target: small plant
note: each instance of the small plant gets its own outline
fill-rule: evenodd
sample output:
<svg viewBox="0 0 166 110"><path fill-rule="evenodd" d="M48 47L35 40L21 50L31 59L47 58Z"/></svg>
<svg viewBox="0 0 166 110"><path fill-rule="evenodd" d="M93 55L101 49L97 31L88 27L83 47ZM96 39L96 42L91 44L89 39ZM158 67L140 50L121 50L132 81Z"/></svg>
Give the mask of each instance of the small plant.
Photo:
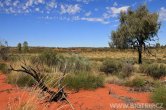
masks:
<svg viewBox="0 0 166 110"><path fill-rule="evenodd" d="M64 59L62 57L57 55L58 54L52 51L48 50L46 51L45 51L38 56L34 57L32 57L31 62L34 63L45 64L49 66L53 66L58 65L58 63L62 60Z"/></svg>
<svg viewBox="0 0 166 110"><path fill-rule="evenodd" d="M126 81L125 85L127 86L134 87L143 87L146 83L145 79L143 77L137 76L133 76L133 77Z"/></svg>
<svg viewBox="0 0 166 110"><path fill-rule="evenodd" d="M76 73L79 72L77 73L82 72L90 72L91 68L91 62L86 58L82 57L78 55L72 55L71 57L67 58L66 64L67 63L66 71L68 72L72 72Z"/></svg>
<svg viewBox="0 0 166 110"><path fill-rule="evenodd" d="M7 65L6 64L0 63L0 72L5 73L7 73Z"/></svg>
<svg viewBox="0 0 166 110"><path fill-rule="evenodd" d="M125 77L129 77L132 73L134 70L133 65L129 63L124 63L122 67L122 76Z"/></svg>
<svg viewBox="0 0 166 110"><path fill-rule="evenodd" d="M30 87L36 83L34 79L30 76L26 74L22 73L16 73L14 72L7 75L7 82L10 84L14 84L20 87L28 87L26 86Z"/></svg>
<svg viewBox="0 0 166 110"><path fill-rule="evenodd" d="M148 75L153 77L153 78L157 79L161 77L166 75L166 66L164 64L160 64L154 63L155 64L151 64L147 65L147 63L145 66L145 64L140 67L140 70Z"/></svg>
<svg viewBox="0 0 166 110"><path fill-rule="evenodd" d="M69 57L65 57L64 55L58 54L52 51L45 51L47 52L43 52L41 55L34 57L32 57L31 62L34 63L44 64L50 67L51 66L58 69L59 71L64 72L65 69L65 72L72 72L76 73L74 72L90 71L91 69L91 64L89 60L83 57L81 57L77 55L73 55Z"/></svg>
<svg viewBox="0 0 166 110"><path fill-rule="evenodd" d="M112 84L116 84L120 85L124 83L124 79L120 79L119 77L115 75L110 75L112 76L108 76L105 78L105 82L108 83Z"/></svg>
<svg viewBox="0 0 166 110"><path fill-rule="evenodd" d="M166 108L166 87L165 86L161 86L157 88L156 88L152 94L151 99L156 103L162 103L164 108Z"/></svg>
<svg viewBox="0 0 166 110"><path fill-rule="evenodd" d="M102 65L100 69L101 71L107 74L111 74L120 72L122 68L122 64L118 61L111 60L109 59L105 59L102 64Z"/></svg>
<svg viewBox="0 0 166 110"><path fill-rule="evenodd" d="M82 89L95 89L99 87L102 87L104 84L104 78L102 76L86 73L78 73L80 74L76 73L78 74L71 74L65 78L64 82L67 86L69 89L79 90Z"/></svg>

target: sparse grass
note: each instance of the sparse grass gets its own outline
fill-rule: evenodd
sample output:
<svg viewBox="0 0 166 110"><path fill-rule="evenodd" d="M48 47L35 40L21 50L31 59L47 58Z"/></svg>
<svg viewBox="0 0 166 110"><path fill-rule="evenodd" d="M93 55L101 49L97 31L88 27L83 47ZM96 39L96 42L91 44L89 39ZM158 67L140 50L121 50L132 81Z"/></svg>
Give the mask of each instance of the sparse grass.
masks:
<svg viewBox="0 0 166 110"><path fill-rule="evenodd" d="M127 80L126 80L125 84L126 86L135 87L143 87L146 83L145 78L137 75L133 76L132 76Z"/></svg>
<svg viewBox="0 0 166 110"><path fill-rule="evenodd" d="M128 63L125 63L122 65L122 69L121 73L122 77L125 77L123 78L127 77L131 76L131 75L134 70L134 68L132 64Z"/></svg>
<svg viewBox="0 0 166 110"><path fill-rule="evenodd" d="M140 71L147 74L147 75L151 76L156 79L157 79L163 76L166 76L166 66L164 64L160 64L155 63L151 64L144 64L140 66Z"/></svg>
<svg viewBox="0 0 166 110"><path fill-rule="evenodd" d="M5 73L7 73L7 65L3 63L0 63L0 72Z"/></svg>
<svg viewBox="0 0 166 110"><path fill-rule="evenodd" d="M36 83L35 81L31 76L24 73L23 73L11 72L13 73L7 74L7 81L9 84L13 84L18 86L21 87L30 87Z"/></svg>
<svg viewBox="0 0 166 110"><path fill-rule="evenodd" d="M88 59L75 54L69 55L71 56L67 56L60 54L58 54L52 51L47 51L45 52L44 52L34 57L32 57L31 62L36 64L40 64L47 65L49 67L53 67L57 69L62 72L64 72L64 70L67 72L72 72L76 73L74 72L85 71L90 71L91 69L91 64L89 60Z"/></svg>
<svg viewBox="0 0 166 110"><path fill-rule="evenodd" d="M120 85L124 84L124 79L122 79L115 75L109 75L111 76L107 76L105 79L105 82L111 84L116 84Z"/></svg>
<svg viewBox="0 0 166 110"><path fill-rule="evenodd" d="M122 68L122 63L118 61L107 59L105 59L102 64L100 70L103 72L107 74L116 74L120 72Z"/></svg>
<svg viewBox="0 0 166 110"><path fill-rule="evenodd" d="M76 74L71 74L66 77L64 81L64 84L68 85L67 86L67 88L76 90L85 89L89 89L87 90L91 89L95 89L99 87L102 87L104 84L104 80L103 76L96 75L88 73L78 73Z"/></svg>
<svg viewBox="0 0 166 110"><path fill-rule="evenodd" d="M164 108L166 108L166 87L164 86L159 86L161 87L157 87L152 94L151 99L154 101L152 102L158 103L162 103Z"/></svg>

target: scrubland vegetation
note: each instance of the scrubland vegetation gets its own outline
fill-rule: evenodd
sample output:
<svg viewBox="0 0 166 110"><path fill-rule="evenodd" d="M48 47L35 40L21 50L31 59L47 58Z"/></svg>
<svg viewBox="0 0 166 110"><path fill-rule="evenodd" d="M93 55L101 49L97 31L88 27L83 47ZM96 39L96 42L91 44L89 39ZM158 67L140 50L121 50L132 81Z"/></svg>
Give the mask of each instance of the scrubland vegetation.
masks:
<svg viewBox="0 0 166 110"><path fill-rule="evenodd" d="M121 13L120 18L121 24L117 31L112 31L112 39L115 46L121 49L115 48L105 48L101 49L83 48L72 48L68 49L58 48L46 48L28 47L28 42L23 42L23 49L21 43L18 44L17 48L8 47L4 45L1 46L0 57L3 61L0 65L0 71L6 74L7 78L7 83L15 85L21 88L29 88L38 87L44 92L48 92L51 96L49 101L60 101L66 99L66 93L64 93L64 88L68 90L73 91L79 92L81 90L92 90L103 87L107 84L114 84L129 87L130 91L145 92L151 92L151 100L155 103L163 103L163 107L166 107L166 79L162 79L166 77L166 47L151 47L148 51L156 55L153 55L146 53L146 48L145 41L153 38L156 34L159 28L160 23L158 23L158 16L156 13L150 14L146 9L146 7L142 6L135 11L129 10L129 13ZM146 13L142 22L152 22L145 26L140 25L141 29L146 30L152 32L146 36L147 33L140 33L143 31L137 32L134 32L138 29L133 28L135 25L135 20L137 21L137 16L143 14ZM125 43L129 40L135 42L132 46L137 48L137 51L132 50L129 44ZM59 88L58 89L57 93L50 90ZM123 34L129 36L129 38L124 38ZM124 30L127 28L130 29L129 32ZM121 45L116 41L122 41ZM144 13L140 13L142 9ZM123 48L127 46L127 50ZM24 110L24 106L20 110ZM27 109L31 109L31 106L27 108ZM152 31L147 29L152 28ZM128 24L134 24L134 25L126 25ZM133 35L136 33L139 35ZM56 98L53 100L52 97ZM144 50L141 48L145 48Z"/></svg>
<svg viewBox="0 0 166 110"><path fill-rule="evenodd" d="M111 57L111 50L106 52L101 51L101 52L106 54L102 56L96 57L100 51L95 52L89 52L81 53L83 52L77 53L73 53L67 52L59 53L52 49L48 49L43 52L36 54L22 53L12 54L11 58L7 61L11 64L4 63L0 64L0 70L7 75L7 81L8 83L16 85L20 87L32 87L38 83L31 76L27 74L10 71L8 69L10 64L15 68L19 68L20 65L26 64L39 69L41 73L45 76L44 80L47 86L51 88L57 87L56 83L57 83L59 77L63 74L64 70L68 73L65 77L63 83L67 89L71 90L78 91L82 89L92 90L100 87L104 87L105 84L116 84L131 87L133 91L144 91L153 92L151 97L154 102L157 103L165 102L165 98L163 98L166 92L163 92L165 87L165 81L160 79L166 76L166 68L165 59L164 55L165 49L161 49L162 51L159 50L158 56L163 56L161 60L155 59L148 59L145 55L145 61L142 65L138 65L134 58L127 58L129 57L124 58L125 56L129 56L132 51L128 50L127 53L122 51L120 54L118 50L117 51L113 50L115 58ZM125 55L120 58L115 57L120 56L121 53ZM97 60L101 58L103 60Z"/></svg>

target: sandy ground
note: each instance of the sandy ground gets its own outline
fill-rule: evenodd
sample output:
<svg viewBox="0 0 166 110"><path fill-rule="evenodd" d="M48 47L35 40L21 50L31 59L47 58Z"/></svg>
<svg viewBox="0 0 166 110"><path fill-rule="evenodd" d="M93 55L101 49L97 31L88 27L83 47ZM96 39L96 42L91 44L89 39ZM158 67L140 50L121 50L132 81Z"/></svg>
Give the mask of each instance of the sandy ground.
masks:
<svg viewBox="0 0 166 110"><path fill-rule="evenodd" d="M150 93L146 92L131 92L130 93L129 88L112 84L108 84L104 86L106 87L95 89L97 90L86 91L88 90L81 90L77 93L67 95L70 102L76 110L128 110L133 109L131 105L129 108L122 109L123 107L116 108L112 107L113 103L114 105L118 104L122 104L122 106L126 106L128 104L149 103L151 102L149 96L150 98ZM17 105L21 103L21 101L29 101L31 96L29 92L16 87L6 83L5 81L5 77L6 78L4 74L0 74L0 110L6 110L6 108L12 110L13 108L13 103L15 103L14 105ZM70 105L63 102L56 103L46 104L37 103L36 101L32 102L37 105L37 109L42 110L71 110ZM36 100L35 98L31 98L32 99Z"/></svg>

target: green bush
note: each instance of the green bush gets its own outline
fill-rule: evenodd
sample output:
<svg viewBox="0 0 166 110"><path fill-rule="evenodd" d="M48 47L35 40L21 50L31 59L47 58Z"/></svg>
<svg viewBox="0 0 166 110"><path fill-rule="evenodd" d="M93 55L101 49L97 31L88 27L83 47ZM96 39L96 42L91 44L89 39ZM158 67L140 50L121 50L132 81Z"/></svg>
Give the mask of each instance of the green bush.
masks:
<svg viewBox="0 0 166 110"><path fill-rule="evenodd" d="M151 98L153 102L154 101L156 103L162 103L164 108L166 108L166 87L165 86L161 86L161 87L156 88L152 94Z"/></svg>
<svg viewBox="0 0 166 110"><path fill-rule="evenodd" d="M7 65L5 64L0 63L0 72L5 73L7 73Z"/></svg>
<svg viewBox="0 0 166 110"><path fill-rule="evenodd" d="M34 63L38 63L45 64L49 66L53 66L57 65L61 62L62 62L63 59L64 61L63 57L52 51L48 50L46 51L45 51L39 55L35 57L32 57L31 62Z"/></svg>
<svg viewBox="0 0 166 110"><path fill-rule="evenodd" d="M71 57L67 58L67 67L66 68L67 72L75 72L73 73L80 72L89 72L91 69L91 63L87 58L81 57L78 55L72 55Z"/></svg>
<svg viewBox="0 0 166 110"><path fill-rule="evenodd" d="M71 74L64 79L64 84L68 85L67 86L67 88L76 90L85 89L95 89L99 87L102 87L104 84L104 80L103 76L95 75L87 73L80 73L78 74Z"/></svg>
<svg viewBox="0 0 166 110"><path fill-rule="evenodd" d="M126 86L135 87L143 87L146 83L145 79L141 77L137 76L135 76L135 77L126 81L125 84Z"/></svg>
<svg viewBox="0 0 166 110"><path fill-rule="evenodd" d="M7 75L7 81L9 84L13 84L18 86L21 87L30 87L36 83L35 81L31 76L24 73L11 73Z"/></svg>
<svg viewBox="0 0 166 110"><path fill-rule="evenodd" d="M62 72L72 72L76 73L74 72L86 71L90 71L91 69L91 64L89 60L83 57L77 56L79 55L74 55L67 57L66 57L63 55L57 54L51 51L46 51L48 52L45 52L41 54L38 56L32 57L31 62L33 63L44 64L50 67L51 66L56 68Z"/></svg>
<svg viewBox="0 0 166 110"><path fill-rule="evenodd" d="M147 63L145 66L145 64L141 66L140 67L141 72L143 72L150 76L152 76L154 78L159 78L166 75L166 66L164 64L160 64L154 63L155 64L151 64L147 65Z"/></svg>
<svg viewBox="0 0 166 110"><path fill-rule="evenodd" d="M100 68L101 71L108 74L111 74L120 72L122 69L122 64L118 61L107 59L105 59L102 64Z"/></svg>

